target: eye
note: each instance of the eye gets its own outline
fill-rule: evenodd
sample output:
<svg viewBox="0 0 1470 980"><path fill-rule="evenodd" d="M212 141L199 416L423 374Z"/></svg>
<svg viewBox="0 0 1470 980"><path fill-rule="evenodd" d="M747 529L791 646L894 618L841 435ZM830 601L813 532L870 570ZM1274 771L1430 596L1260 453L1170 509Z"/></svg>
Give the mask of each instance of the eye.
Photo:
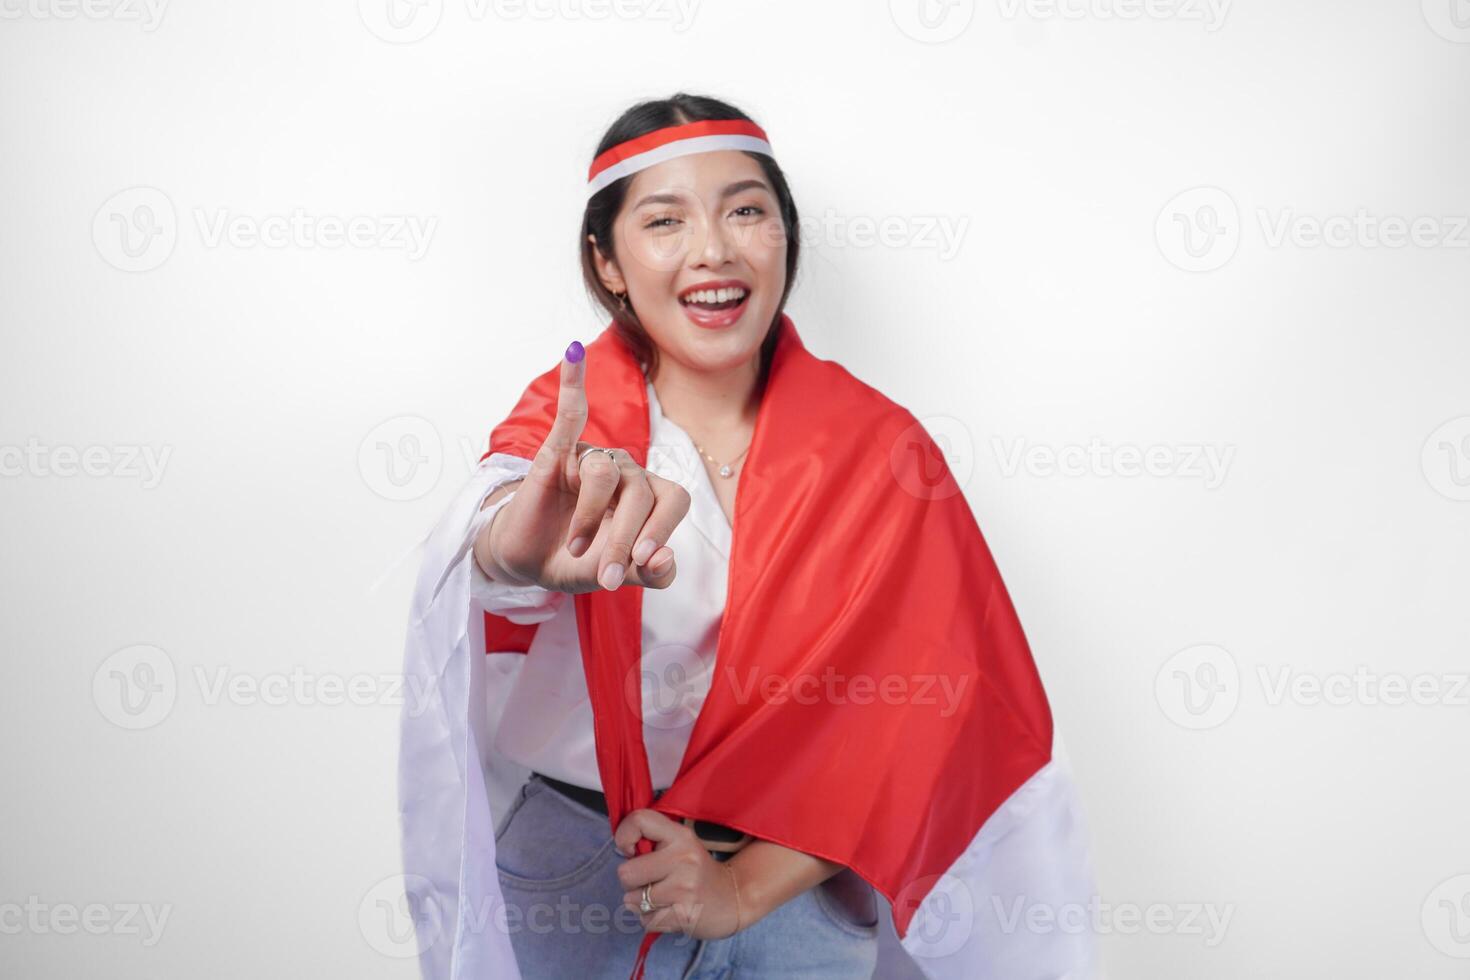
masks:
<svg viewBox="0 0 1470 980"><path fill-rule="evenodd" d="M745 205L735 209L735 213L745 212L749 212L752 216L765 214L765 210L757 205Z"/></svg>
<svg viewBox="0 0 1470 980"><path fill-rule="evenodd" d="M654 218L644 225L644 229L669 227L669 225L678 221L675 217L665 215Z"/></svg>

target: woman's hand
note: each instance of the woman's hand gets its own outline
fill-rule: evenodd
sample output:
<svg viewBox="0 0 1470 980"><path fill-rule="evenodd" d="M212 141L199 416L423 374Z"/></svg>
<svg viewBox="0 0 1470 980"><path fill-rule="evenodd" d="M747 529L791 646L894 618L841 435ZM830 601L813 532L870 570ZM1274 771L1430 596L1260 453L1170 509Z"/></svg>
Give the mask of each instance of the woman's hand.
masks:
<svg viewBox="0 0 1470 980"><path fill-rule="evenodd" d="M654 851L628 860L618 867L618 877L625 890L624 904L639 912L644 885L650 885L649 896L656 911L639 915L643 926L649 932L681 932L699 940L727 938L750 921L742 922L736 883L727 867L716 861L689 827L649 808L630 812L614 832L614 841L621 854L633 854L640 838L646 837L655 843Z"/></svg>
<svg viewBox="0 0 1470 980"><path fill-rule="evenodd" d="M675 579L675 564L667 540L690 507L690 496L682 486L644 470L624 449L614 449L615 459L604 452L591 453L579 464L578 457L591 445L579 440L589 414L584 383L585 355L574 362L562 359L556 419L519 489L482 532L475 545L477 558L494 579L574 594L631 584L664 589Z"/></svg>

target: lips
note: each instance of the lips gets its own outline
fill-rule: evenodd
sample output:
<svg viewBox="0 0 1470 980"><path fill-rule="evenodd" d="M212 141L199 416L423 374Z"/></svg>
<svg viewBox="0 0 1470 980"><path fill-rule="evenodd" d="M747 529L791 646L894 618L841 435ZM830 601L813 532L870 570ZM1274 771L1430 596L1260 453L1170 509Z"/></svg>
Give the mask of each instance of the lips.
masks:
<svg viewBox="0 0 1470 980"><path fill-rule="evenodd" d="M709 305L681 302L681 308L688 319L697 326L708 329L719 329L728 328L739 320L749 304L750 294L748 292L739 299Z"/></svg>
<svg viewBox="0 0 1470 980"><path fill-rule="evenodd" d="M681 291L678 297L680 304L686 315L695 325L710 329L726 328L739 320L748 304L751 289L745 282L736 279L708 280L695 284Z"/></svg>

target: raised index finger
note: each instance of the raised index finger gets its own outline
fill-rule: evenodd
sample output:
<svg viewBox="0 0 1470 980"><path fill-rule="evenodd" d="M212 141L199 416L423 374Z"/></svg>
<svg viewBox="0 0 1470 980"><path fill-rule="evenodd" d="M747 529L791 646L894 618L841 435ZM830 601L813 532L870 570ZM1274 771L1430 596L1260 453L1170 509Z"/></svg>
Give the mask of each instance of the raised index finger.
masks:
<svg viewBox="0 0 1470 980"><path fill-rule="evenodd" d="M573 341L566 350L560 368L557 408L553 423L536 457L535 466L552 468L547 473L554 473L557 466L572 471L567 462L574 453L588 418L588 409L585 390L585 349L579 341Z"/></svg>

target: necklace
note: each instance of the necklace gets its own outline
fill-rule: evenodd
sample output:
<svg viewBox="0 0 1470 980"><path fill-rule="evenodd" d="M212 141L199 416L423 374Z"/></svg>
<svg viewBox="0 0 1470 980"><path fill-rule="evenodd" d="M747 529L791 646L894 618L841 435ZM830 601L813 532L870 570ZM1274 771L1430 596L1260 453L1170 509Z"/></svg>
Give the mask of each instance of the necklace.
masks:
<svg viewBox="0 0 1470 980"><path fill-rule="evenodd" d="M749 444L742 452L727 463L722 464L708 453L690 435L690 439L702 457L710 463L716 466L718 474L724 479L733 476L735 464L749 451Z"/></svg>
<svg viewBox="0 0 1470 980"><path fill-rule="evenodd" d="M733 475L734 470L733 467L736 462L748 452L749 446L727 464L721 464L711 456L695 441L696 448L704 458L710 463L718 467L718 472L721 477L727 478Z"/></svg>

